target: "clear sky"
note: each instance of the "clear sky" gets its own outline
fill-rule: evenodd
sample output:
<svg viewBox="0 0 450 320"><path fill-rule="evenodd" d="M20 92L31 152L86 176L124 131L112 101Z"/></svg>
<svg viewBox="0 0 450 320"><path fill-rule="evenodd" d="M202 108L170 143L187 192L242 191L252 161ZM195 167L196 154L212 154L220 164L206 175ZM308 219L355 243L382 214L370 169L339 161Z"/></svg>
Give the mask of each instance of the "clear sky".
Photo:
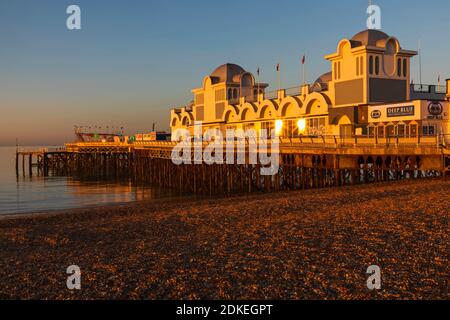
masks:
<svg viewBox="0 0 450 320"><path fill-rule="evenodd" d="M334 52L340 39L349 37L366 28L368 0L322 1L279 0L158 0L0 0L0 145L13 145L17 136L21 145L58 144L73 139L73 125L106 125L125 126L127 133L150 130L154 121L160 130L168 130L170 108L186 104L192 100L191 89L200 85L203 77L225 62L236 63L254 73L259 65L261 72L261 80L270 84L269 91L277 88L276 63L281 62L283 87L292 87L300 84L300 61L303 54L307 54L307 77L310 82L330 68L329 63L323 59L324 55ZM373 0L382 10L382 31L398 37L403 48L416 50L421 39L424 83L436 83L439 73L442 79L450 77L449 0ZM66 27L66 8L71 4L80 5L82 12L82 31L69 31ZM418 58L414 58L413 80L418 83Z"/></svg>

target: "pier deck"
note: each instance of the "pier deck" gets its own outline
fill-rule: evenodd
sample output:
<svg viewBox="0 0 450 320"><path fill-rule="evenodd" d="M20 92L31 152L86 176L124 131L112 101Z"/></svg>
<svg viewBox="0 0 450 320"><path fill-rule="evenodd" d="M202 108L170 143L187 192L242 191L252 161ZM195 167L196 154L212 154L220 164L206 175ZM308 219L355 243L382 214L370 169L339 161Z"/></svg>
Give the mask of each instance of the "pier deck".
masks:
<svg viewBox="0 0 450 320"><path fill-rule="evenodd" d="M246 160L244 164L232 165L226 163L226 145L223 145L223 160L209 165L195 157L195 151L205 151L211 142L193 143L185 146L185 150L190 150L193 165L187 164L175 165L172 161L172 152L177 143L166 141L127 143L67 143L64 149L43 151L38 162L44 174L71 175L92 178L116 178L127 177L138 183L156 185L163 188L171 188L182 192L225 193L263 191L294 190L321 187L326 187L424 177L448 176L450 172L450 151L446 143L446 137L439 136L408 138L373 138L361 137L345 138L329 136L325 137L305 137L294 139L279 139L279 169L274 176L261 176L261 169L268 166L261 163L249 163L249 148L258 141L247 141L243 144L235 142L228 150L234 150L235 160L241 152ZM271 142L258 147L258 153L270 154Z"/></svg>

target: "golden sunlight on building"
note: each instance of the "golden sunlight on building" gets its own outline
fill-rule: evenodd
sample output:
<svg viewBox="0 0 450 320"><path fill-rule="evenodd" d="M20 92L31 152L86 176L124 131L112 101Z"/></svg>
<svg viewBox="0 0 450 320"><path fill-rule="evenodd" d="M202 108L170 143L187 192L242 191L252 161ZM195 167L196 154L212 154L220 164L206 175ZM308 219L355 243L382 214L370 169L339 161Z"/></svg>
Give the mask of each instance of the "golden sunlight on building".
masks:
<svg viewBox="0 0 450 320"><path fill-rule="evenodd" d="M331 72L322 75L312 84L306 84L295 88L266 92L267 84L256 82L253 74L234 64L226 64L219 67L210 75L205 77L201 87L193 90L194 100L191 105L171 110L171 127L172 133L177 129L188 129L193 135L195 122L201 121L203 132L210 129L224 133L228 129L265 129L274 130L283 138L297 138L301 136L315 136L332 135L344 137L356 136L389 137L414 137L421 135L449 134L450 130L448 117L450 94L445 87L410 84L410 60L418 52L402 49L397 39L378 30L367 30L357 34L350 39L344 39L339 42L336 52L325 57L330 63Z"/></svg>

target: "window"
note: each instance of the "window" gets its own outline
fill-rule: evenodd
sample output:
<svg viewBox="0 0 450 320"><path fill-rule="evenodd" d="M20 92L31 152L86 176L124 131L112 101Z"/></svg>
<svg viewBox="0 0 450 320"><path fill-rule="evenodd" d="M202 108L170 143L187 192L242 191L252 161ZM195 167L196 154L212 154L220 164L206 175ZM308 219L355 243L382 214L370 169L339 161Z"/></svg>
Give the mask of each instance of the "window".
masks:
<svg viewBox="0 0 450 320"><path fill-rule="evenodd" d="M377 129L378 137L380 138L384 138L384 134L385 130L384 131L384 126L378 126Z"/></svg>
<svg viewBox="0 0 450 320"><path fill-rule="evenodd" d="M238 91L239 90L235 89L233 91L233 99L237 99L238 97Z"/></svg>
<svg viewBox="0 0 450 320"><path fill-rule="evenodd" d="M326 132L326 123L325 118L313 118L307 120L307 131L309 135L313 136L317 136L324 135Z"/></svg>
<svg viewBox="0 0 450 320"><path fill-rule="evenodd" d="M337 80L337 62L335 62L334 65L334 79Z"/></svg>
<svg viewBox="0 0 450 320"><path fill-rule="evenodd" d="M338 62L338 78L341 79L341 62Z"/></svg>
<svg viewBox="0 0 450 320"><path fill-rule="evenodd" d="M243 126L243 130L247 132L251 130L255 130L255 124L253 123L244 123Z"/></svg>
<svg viewBox="0 0 450 320"><path fill-rule="evenodd" d="M418 125L416 124L411 124L410 127L410 137L417 137L418 129Z"/></svg>
<svg viewBox="0 0 450 320"><path fill-rule="evenodd" d="M260 135L261 137L263 131L264 133L265 131L266 137L271 137L272 133L275 129L275 122L273 121L264 121L266 122L261 122L261 127Z"/></svg>
<svg viewBox="0 0 450 320"><path fill-rule="evenodd" d="M368 126L368 137L372 138L375 137L375 127L373 126Z"/></svg>
<svg viewBox="0 0 450 320"><path fill-rule="evenodd" d="M379 75L380 69L380 61L378 55L375 59L375 74L378 75Z"/></svg>
<svg viewBox="0 0 450 320"><path fill-rule="evenodd" d="M299 137L299 130L297 124L298 120L288 119L290 120L285 120L284 123L282 137L287 138L295 138Z"/></svg>
<svg viewBox="0 0 450 320"><path fill-rule="evenodd" d="M364 75L364 66L363 57L360 57L360 75Z"/></svg>
<svg viewBox="0 0 450 320"><path fill-rule="evenodd" d="M424 136L434 136L436 133L435 126L433 125L426 125L422 127L422 132Z"/></svg>
<svg viewBox="0 0 450 320"><path fill-rule="evenodd" d="M195 97L195 105L203 105L204 103L204 94L196 94Z"/></svg>
<svg viewBox="0 0 450 320"><path fill-rule="evenodd" d="M233 91L230 87L228 90L227 97L227 99L230 100L233 98Z"/></svg>
<svg viewBox="0 0 450 320"><path fill-rule="evenodd" d="M369 61L369 72L372 76L373 72L374 63L373 60L373 56L370 56Z"/></svg>
<svg viewBox="0 0 450 320"><path fill-rule="evenodd" d="M403 62L403 77L407 77L407 59L404 59Z"/></svg>
<svg viewBox="0 0 450 320"><path fill-rule="evenodd" d="M402 67L402 59L399 58L397 61L397 73L398 77L401 77Z"/></svg>
<svg viewBox="0 0 450 320"><path fill-rule="evenodd" d="M358 56L356 59L356 75L359 76L360 74L360 65L359 61L360 59Z"/></svg>
<svg viewBox="0 0 450 320"><path fill-rule="evenodd" d="M386 126L386 136L389 137L394 137L395 135L395 126L393 125L390 125Z"/></svg>
<svg viewBox="0 0 450 320"><path fill-rule="evenodd" d="M405 137L406 131L406 125L402 124L399 124L397 127L397 136L400 137Z"/></svg>

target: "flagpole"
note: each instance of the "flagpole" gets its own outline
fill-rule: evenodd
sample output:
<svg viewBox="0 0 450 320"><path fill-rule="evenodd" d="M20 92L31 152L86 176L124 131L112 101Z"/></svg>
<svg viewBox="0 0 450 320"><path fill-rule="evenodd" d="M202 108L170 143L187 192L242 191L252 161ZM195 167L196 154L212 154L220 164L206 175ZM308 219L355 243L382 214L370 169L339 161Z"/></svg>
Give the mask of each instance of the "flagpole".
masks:
<svg viewBox="0 0 450 320"><path fill-rule="evenodd" d="M422 89L422 64L421 57L422 59L421 48L421 41L419 40L418 44L419 60L419 74L420 86Z"/></svg>
<svg viewBox="0 0 450 320"><path fill-rule="evenodd" d="M307 84L306 83L306 55L304 55L302 59L303 69L303 85Z"/></svg>
<svg viewBox="0 0 450 320"><path fill-rule="evenodd" d="M278 64L277 68L278 76L278 91L282 90L281 89L281 75L280 77L281 70L280 72L281 67L279 63Z"/></svg>
<svg viewBox="0 0 450 320"><path fill-rule="evenodd" d="M258 66L257 73L257 90L256 101L259 101L260 87L260 69Z"/></svg>

